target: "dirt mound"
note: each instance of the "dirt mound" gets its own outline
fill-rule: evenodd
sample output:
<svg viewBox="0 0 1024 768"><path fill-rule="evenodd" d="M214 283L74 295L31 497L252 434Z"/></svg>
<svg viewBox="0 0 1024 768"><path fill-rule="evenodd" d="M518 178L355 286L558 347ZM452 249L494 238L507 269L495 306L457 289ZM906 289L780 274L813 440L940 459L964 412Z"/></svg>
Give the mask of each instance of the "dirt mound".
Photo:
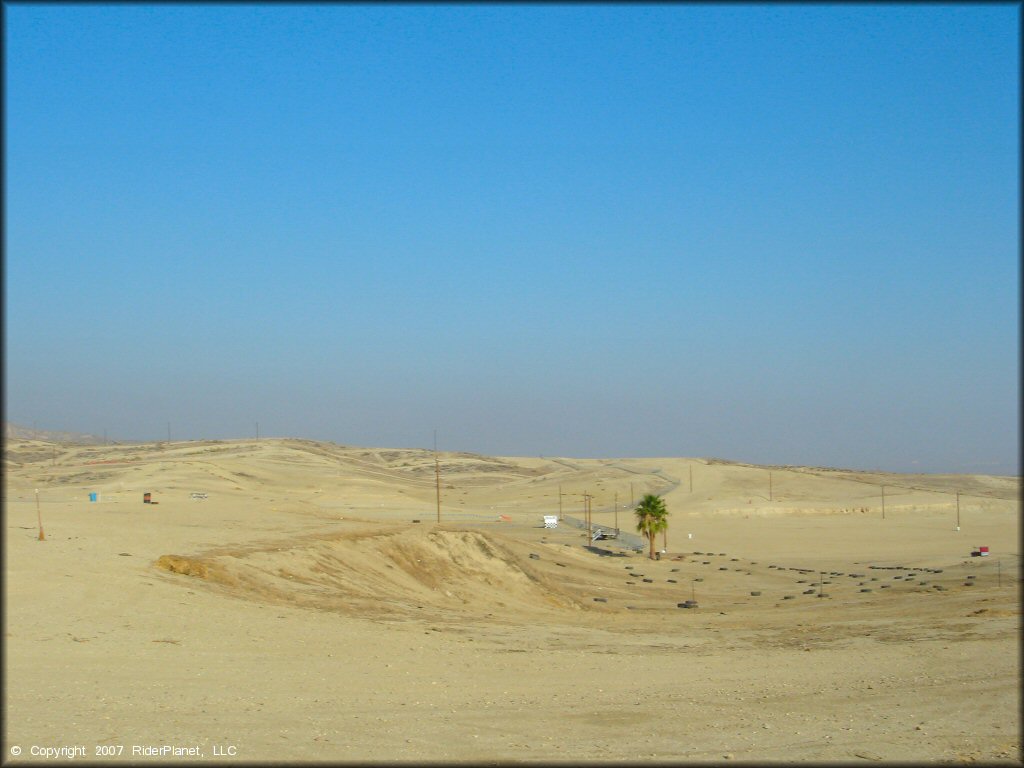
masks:
<svg viewBox="0 0 1024 768"><path fill-rule="evenodd" d="M177 555L163 555L156 561L156 567L169 572L199 578L211 582L231 586L238 586L239 580L217 561L185 557Z"/></svg>
<svg viewBox="0 0 1024 768"><path fill-rule="evenodd" d="M506 607L531 613L579 607L579 602L552 579L533 566L520 543L480 531L419 528L353 533L307 539L285 547L277 545L236 552L221 550L197 556L162 555L155 566L167 572L199 578L238 597L274 603L281 602L375 618L390 616L424 616L423 612L437 609L443 612L485 616Z"/></svg>
<svg viewBox="0 0 1024 768"><path fill-rule="evenodd" d="M208 569L206 565L181 556L173 555L163 555L157 560L156 567L175 573L199 577L204 579L208 577Z"/></svg>

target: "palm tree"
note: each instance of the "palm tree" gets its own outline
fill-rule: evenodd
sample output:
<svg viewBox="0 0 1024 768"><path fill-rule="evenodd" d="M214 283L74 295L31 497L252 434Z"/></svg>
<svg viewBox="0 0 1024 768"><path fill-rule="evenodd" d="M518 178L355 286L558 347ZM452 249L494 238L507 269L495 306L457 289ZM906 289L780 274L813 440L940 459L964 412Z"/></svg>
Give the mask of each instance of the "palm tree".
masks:
<svg viewBox="0 0 1024 768"><path fill-rule="evenodd" d="M637 530L649 540L650 546L649 558L655 560L655 540L656 534L667 529L667 517L668 513L662 498L648 493L641 500L635 511L637 522Z"/></svg>

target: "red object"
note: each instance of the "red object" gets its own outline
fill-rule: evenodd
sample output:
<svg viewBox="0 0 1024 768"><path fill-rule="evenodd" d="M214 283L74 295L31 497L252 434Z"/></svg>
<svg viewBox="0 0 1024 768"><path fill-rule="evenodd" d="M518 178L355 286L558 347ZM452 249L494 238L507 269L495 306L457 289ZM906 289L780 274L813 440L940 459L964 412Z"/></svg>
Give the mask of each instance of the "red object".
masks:
<svg viewBox="0 0 1024 768"><path fill-rule="evenodd" d="M979 547L979 549L980 552L987 552L989 551L989 547L987 546L983 546Z"/></svg>
<svg viewBox="0 0 1024 768"><path fill-rule="evenodd" d="M151 503L151 493L146 492L148 493L144 493L144 503Z"/></svg>

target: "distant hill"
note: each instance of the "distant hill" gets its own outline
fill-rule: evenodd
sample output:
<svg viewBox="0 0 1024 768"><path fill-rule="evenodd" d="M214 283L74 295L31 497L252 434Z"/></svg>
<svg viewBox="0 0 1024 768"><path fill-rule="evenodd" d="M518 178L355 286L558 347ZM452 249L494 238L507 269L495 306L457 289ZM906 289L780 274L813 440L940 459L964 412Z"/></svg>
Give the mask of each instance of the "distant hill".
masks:
<svg viewBox="0 0 1024 768"><path fill-rule="evenodd" d="M103 437L86 434L64 431L56 431L33 429L8 422L4 422L4 439L16 438L49 442L92 445L105 443Z"/></svg>

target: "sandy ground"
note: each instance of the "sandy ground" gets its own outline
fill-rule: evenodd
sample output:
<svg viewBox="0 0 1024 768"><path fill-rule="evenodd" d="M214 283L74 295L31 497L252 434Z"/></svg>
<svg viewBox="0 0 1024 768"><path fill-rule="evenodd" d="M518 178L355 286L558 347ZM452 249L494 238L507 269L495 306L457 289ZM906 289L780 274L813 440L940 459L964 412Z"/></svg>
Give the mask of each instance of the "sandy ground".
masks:
<svg viewBox="0 0 1024 768"><path fill-rule="evenodd" d="M124 446L62 446L9 438L5 447L4 763L41 762L79 747L90 761L645 761L1020 762L1020 478L871 474L806 467L772 468L683 458L598 460L440 455L441 523L437 522L433 455L423 451L363 449L297 440L214 441ZM583 518L583 492L593 495L593 524L632 530L630 504L648 491L663 494L671 516L664 557L655 562L614 540L593 542L567 518L554 530L541 527L544 513ZM144 754L163 747L194 750L198 756ZM990 557L971 557L978 545L990 546Z"/></svg>

